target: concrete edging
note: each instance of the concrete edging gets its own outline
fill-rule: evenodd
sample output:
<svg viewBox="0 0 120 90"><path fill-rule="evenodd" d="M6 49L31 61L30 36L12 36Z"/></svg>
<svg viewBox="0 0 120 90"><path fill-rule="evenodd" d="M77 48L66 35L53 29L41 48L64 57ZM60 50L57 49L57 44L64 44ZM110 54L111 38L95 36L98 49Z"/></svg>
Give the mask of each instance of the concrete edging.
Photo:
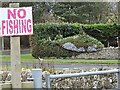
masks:
<svg viewBox="0 0 120 90"><path fill-rule="evenodd" d="M27 82L22 82L22 88L28 88L30 90L34 90L34 83L31 81ZM12 89L12 84L10 83L2 83L4 84L0 84L0 90L5 89Z"/></svg>

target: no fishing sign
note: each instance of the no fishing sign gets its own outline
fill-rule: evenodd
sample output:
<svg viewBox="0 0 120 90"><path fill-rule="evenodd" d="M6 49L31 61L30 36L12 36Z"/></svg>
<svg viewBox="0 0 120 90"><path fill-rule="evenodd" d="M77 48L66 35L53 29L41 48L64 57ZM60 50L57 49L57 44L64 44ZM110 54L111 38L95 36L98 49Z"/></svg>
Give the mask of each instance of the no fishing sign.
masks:
<svg viewBox="0 0 120 90"><path fill-rule="evenodd" d="M33 33L33 27L32 12L32 7L25 7L21 8L0 8L0 36L13 36L28 35L32 35Z"/></svg>

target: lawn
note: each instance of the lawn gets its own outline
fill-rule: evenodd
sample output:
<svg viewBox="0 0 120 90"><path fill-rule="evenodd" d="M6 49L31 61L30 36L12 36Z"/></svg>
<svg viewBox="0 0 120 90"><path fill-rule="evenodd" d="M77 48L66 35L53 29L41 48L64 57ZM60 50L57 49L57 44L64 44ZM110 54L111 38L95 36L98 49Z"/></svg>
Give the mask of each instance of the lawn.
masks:
<svg viewBox="0 0 120 90"><path fill-rule="evenodd" d="M34 56L33 58L31 54L22 54L21 57L21 61L24 62L34 62L39 60L34 58ZM3 60L1 61L10 61L10 55L2 55L1 59Z"/></svg>
<svg viewBox="0 0 120 90"><path fill-rule="evenodd" d="M90 60L76 59L43 59L42 62L46 62L49 63L47 62L52 63L74 63L87 64L116 64L120 63L119 60ZM22 54L21 57L21 61L24 62L39 62L39 59L35 59L34 56L33 58L31 54ZM10 61L10 56L8 55L2 55L1 57L2 61Z"/></svg>

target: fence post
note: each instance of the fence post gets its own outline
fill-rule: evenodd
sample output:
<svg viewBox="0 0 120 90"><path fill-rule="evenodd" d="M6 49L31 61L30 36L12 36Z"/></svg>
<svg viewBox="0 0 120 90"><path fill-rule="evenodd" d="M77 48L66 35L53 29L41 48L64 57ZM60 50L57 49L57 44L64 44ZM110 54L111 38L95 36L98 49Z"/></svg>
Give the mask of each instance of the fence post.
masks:
<svg viewBox="0 0 120 90"><path fill-rule="evenodd" d="M46 89L49 90L50 90L50 74L46 73L45 75L46 85Z"/></svg>
<svg viewBox="0 0 120 90"><path fill-rule="evenodd" d="M35 90L42 90L42 69L32 69L32 78L34 78L34 86Z"/></svg>
<svg viewBox="0 0 120 90"><path fill-rule="evenodd" d="M120 89L120 70L118 68L117 79L117 88Z"/></svg>

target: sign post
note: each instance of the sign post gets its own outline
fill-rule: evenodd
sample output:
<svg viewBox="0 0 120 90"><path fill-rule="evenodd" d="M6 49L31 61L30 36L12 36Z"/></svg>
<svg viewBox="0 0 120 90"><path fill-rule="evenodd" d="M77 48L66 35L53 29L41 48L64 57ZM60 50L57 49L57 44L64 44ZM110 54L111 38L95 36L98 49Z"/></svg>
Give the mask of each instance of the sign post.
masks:
<svg viewBox="0 0 120 90"><path fill-rule="evenodd" d="M2 54L2 37L0 37L0 54ZM0 0L0 7L2 7L2 2ZM1 58L0 57L0 59L1 59Z"/></svg>
<svg viewBox="0 0 120 90"><path fill-rule="evenodd" d="M2 56L1 58L2 54L2 37L0 37L0 62L2 65ZM2 7L2 2L0 0L0 7ZM0 70L2 70L2 66L1 65ZM1 89L1 88L0 87L0 89Z"/></svg>
<svg viewBox="0 0 120 90"><path fill-rule="evenodd" d="M11 8L0 8L0 13L2 13L0 17L0 36L10 36L10 40L11 52L11 72L12 76L11 78L12 84L12 88L15 89L19 88L20 90L21 86L21 68L20 51L20 36L23 35L32 35L33 33L33 28L32 11L32 7L23 7L19 8L19 3L10 3L9 6Z"/></svg>
<svg viewBox="0 0 120 90"><path fill-rule="evenodd" d="M10 39L11 53L11 71L12 77L11 75L12 88L21 88L21 68L20 53L20 37L18 36L11 36ZM19 7L19 3L11 3L10 2L9 7L13 7L16 8L14 7Z"/></svg>

